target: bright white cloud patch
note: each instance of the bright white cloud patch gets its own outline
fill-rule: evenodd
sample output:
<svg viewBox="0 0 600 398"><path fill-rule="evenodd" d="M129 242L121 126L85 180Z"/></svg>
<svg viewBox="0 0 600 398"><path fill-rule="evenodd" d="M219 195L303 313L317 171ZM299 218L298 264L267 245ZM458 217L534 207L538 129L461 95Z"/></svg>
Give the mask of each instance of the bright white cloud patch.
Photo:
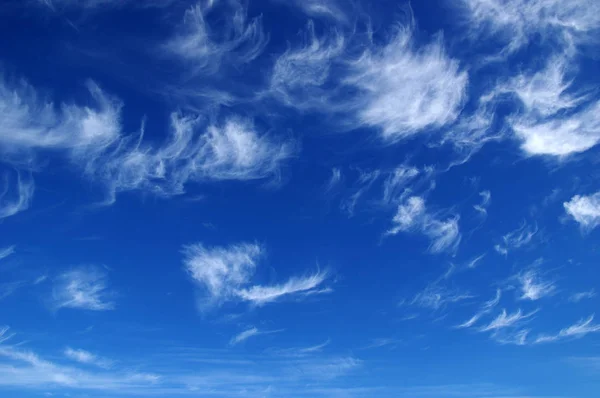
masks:
<svg viewBox="0 0 600 398"><path fill-rule="evenodd" d="M599 192L586 196L576 195L569 201L563 203L566 213L581 226L582 230L589 231L600 225L600 192Z"/></svg>
<svg viewBox="0 0 600 398"><path fill-rule="evenodd" d="M534 301L553 294L555 292L556 288L555 284L550 281L545 281L537 271L532 269L520 274L517 277L520 284L521 294L521 299Z"/></svg>
<svg viewBox="0 0 600 398"><path fill-rule="evenodd" d="M265 250L257 244L242 243L225 247L206 247L201 244L197 244L185 246L183 251L185 268L193 279L205 290L205 296L202 303L204 309L221 304L226 301L237 300L246 301L257 305L261 305L275 301L283 297L300 293L318 293L322 291L316 289L325 281L327 273L319 273L306 277L293 277L283 284L270 286L252 285L251 281L259 261Z"/></svg>
<svg viewBox="0 0 600 398"><path fill-rule="evenodd" d="M344 82L355 87L360 93L358 111L359 121L365 125L379 128L384 139L393 141L407 137L427 128L439 128L455 121L459 114L466 99L466 90L468 83L468 74L460 69L459 61L449 58L445 53L441 38L415 50L411 28L398 28L397 33L388 44L380 48L370 49L364 52L361 57L351 64L351 72Z"/></svg>
<svg viewBox="0 0 600 398"><path fill-rule="evenodd" d="M108 278L106 273L102 268L91 266L86 266L73 269L62 274L56 279L53 290L52 301L52 307L58 310L62 308L81 309L97 311L110 310L114 309L115 305L111 298L115 295L108 287Z"/></svg>
<svg viewBox="0 0 600 398"><path fill-rule="evenodd" d="M405 232L416 231L425 235L431 240L430 251L434 253L438 253L446 251L452 252L456 251L461 239L461 235L458 224L459 218L457 216L443 220L437 218L437 216L428 212L425 206L425 202L422 197L412 196L399 206L396 214L393 219L394 227L386 233L394 235L400 232Z"/></svg>

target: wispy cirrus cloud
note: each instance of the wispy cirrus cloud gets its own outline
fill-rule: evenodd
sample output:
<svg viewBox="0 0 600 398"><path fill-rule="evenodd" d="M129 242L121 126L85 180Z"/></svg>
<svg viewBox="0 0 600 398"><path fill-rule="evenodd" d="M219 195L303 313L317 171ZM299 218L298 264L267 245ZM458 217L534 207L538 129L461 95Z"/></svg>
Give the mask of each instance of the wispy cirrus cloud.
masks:
<svg viewBox="0 0 600 398"><path fill-rule="evenodd" d="M64 352L65 357L77 362L84 364L97 366L98 367L107 369L111 367L113 362L105 358L100 357L88 351L80 349L74 349L70 347L67 347Z"/></svg>
<svg viewBox="0 0 600 398"><path fill-rule="evenodd" d="M28 168L35 163L36 156L47 151L62 154L87 178L104 186L106 191L106 203L113 203L118 193L126 191L142 191L162 196L171 196L185 193L185 183L196 181L278 179L281 164L297 153L294 140L277 138L257 131L251 120L232 116L226 118L220 123L209 123L195 115L172 114L169 132L163 144L151 144L144 140L145 122L137 134L127 134L122 131L121 119L122 101L107 95L96 83L88 82L88 88L94 105L82 106L62 104L57 106L51 102L40 100L32 87L20 82L13 90L0 83L0 108L4 108L7 115L5 127L0 135L0 152L4 154L6 160L18 166L26 159ZM8 216L28 207L33 191L33 182L18 178L19 195L16 200L6 202L0 215Z"/></svg>
<svg viewBox="0 0 600 398"><path fill-rule="evenodd" d="M556 286L554 282L542 279L543 278L537 270L532 268L523 272L516 276L520 286L521 293L520 300L529 300L534 301L552 295L556 290Z"/></svg>
<svg viewBox="0 0 600 398"><path fill-rule="evenodd" d="M562 329L559 333L552 335L540 335L536 338L535 343L543 343L552 342L564 339L573 338L580 338L590 333L595 333L600 332L600 324L593 324L594 314L592 314L586 319L581 319L576 323L566 328Z"/></svg>
<svg viewBox="0 0 600 398"><path fill-rule="evenodd" d="M303 111L310 110L340 115L346 120L342 123L349 130L362 126L372 127L380 131L381 138L388 143L393 143L428 129L441 128L453 123L461 112L467 97L468 73L461 68L459 61L451 58L445 53L443 39L439 37L426 45L418 47L413 43L414 27L410 23L405 26L397 26L384 44L377 44L364 38L371 35L354 35L332 30L319 38L315 33L314 25L310 23L307 29L308 38L303 47L290 49L278 58L273 69L269 93L286 105Z"/></svg>
<svg viewBox="0 0 600 398"><path fill-rule="evenodd" d="M487 215L487 209L490 203L491 199L491 193L489 190L485 190L485 191L478 192L481 199L481 200L479 204L473 206L474 209L484 217L488 216Z"/></svg>
<svg viewBox="0 0 600 398"><path fill-rule="evenodd" d="M569 301L572 302L576 303L581 301L585 299L590 299L596 296L596 293L594 289L591 289L591 290L572 294L569 298Z"/></svg>
<svg viewBox="0 0 600 398"><path fill-rule="evenodd" d="M576 195L571 198L568 202L564 202L563 205L566 212L571 218L579 224L582 230L588 232L600 225L600 192L595 193L587 196Z"/></svg>
<svg viewBox="0 0 600 398"><path fill-rule="evenodd" d="M260 330L255 327L252 327L241 332L233 337L232 338L229 343L230 347L244 342L250 338L262 335L277 333L282 332L282 329L278 330Z"/></svg>
<svg viewBox="0 0 600 398"><path fill-rule="evenodd" d="M52 295L52 308L56 310L63 308L80 309L97 311L112 310L116 306L113 300L114 294L108 287L108 277L106 271L100 267L92 266L82 266L67 271L58 276L55 280Z"/></svg>
<svg viewBox="0 0 600 398"><path fill-rule="evenodd" d="M217 73L223 66L240 65L250 62L261 54L268 42L268 36L263 31L261 17L247 21L247 11L241 2L235 0L227 2L200 2L186 10L182 23L174 37L167 41L162 47L165 55L173 56L186 64L186 72L191 75L209 75ZM214 9L219 9L226 19L220 19L218 24L209 24L206 19Z"/></svg>
<svg viewBox="0 0 600 398"><path fill-rule="evenodd" d="M536 32L546 39L560 42L572 40L589 40L592 33L600 27L600 18L596 17L600 8L594 0L575 0L566 4L558 0L463 0L453 4L461 6L467 15L470 27L475 37L498 36L504 39L506 43L506 52L514 52L529 42Z"/></svg>
<svg viewBox="0 0 600 398"><path fill-rule="evenodd" d="M488 324L479 328L479 331L484 332L492 331L495 332L501 329L517 326L522 320L529 318L535 314L537 310L525 314L520 309L515 312L511 314L507 313L504 308L501 313L494 319Z"/></svg>
<svg viewBox="0 0 600 398"><path fill-rule="evenodd" d="M15 245L10 245L12 246L5 247L0 249L0 260L6 258L15 253Z"/></svg>
<svg viewBox="0 0 600 398"><path fill-rule="evenodd" d="M321 272L305 277L293 277L283 284L264 286L251 284L258 263L265 252L264 248L257 244L242 243L223 247L207 247L201 244L197 244L185 246L183 250L185 268L194 281L204 290L204 295L201 305L203 309L208 309L228 301L245 301L259 306L276 301L284 297L301 294L329 292L329 290L317 289L327 278L327 272Z"/></svg>
<svg viewBox="0 0 600 398"><path fill-rule="evenodd" d="M404 203L398 206L398 210L392 221L394 226L385 233L389 235L394 235L400 232L409 232L414 231L422 233L431 240L430 249L431 253L438 253L446 251L454 253L457 249L461 239L461 235L458 224L459 218L458 216L451 217L444 220L429 212L425 205L425 200L421 197L417 196L413 196L406 199Z"/></svg>
<svg viewBox="0 0 600 398"><path fill-rule="evenodd" d="M509 251L520 248L525 247L531 243L534 237L538 232L538 228L536 224L530 225L525 222L523 222L519 228L504 235L502 238L503 244L497 244L493 247L499 254L507 255Z"/></svg>
<svg viewBox="0 0 600 398"><path fill-rule="evenodd" d="M24 177L21 173L17 173L15 180L13 182L8 173L4 173L4 186L0 194L0 220L12 216L29 208L33 199L34 189L35 185L31 177Z"/></svg>
<svg viewBox="0 0 600 398"><path fill-rule="evenodd" d="M474 326L481 318L489 313L499 304L501 297L501 291L502 290L498 289L494 298L490 300L485 302L481 307L479 311L475 314L468 320L459 325L456 326L456 328L468 328Z"/></svg>

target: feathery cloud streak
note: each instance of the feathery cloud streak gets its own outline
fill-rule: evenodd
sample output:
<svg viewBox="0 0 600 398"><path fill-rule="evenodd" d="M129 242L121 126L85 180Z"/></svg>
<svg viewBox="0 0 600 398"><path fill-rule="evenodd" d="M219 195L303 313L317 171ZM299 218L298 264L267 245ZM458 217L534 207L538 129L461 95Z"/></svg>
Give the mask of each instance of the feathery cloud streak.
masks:
<svg viewBox="0 0 600 398"><path fill-rule="evenodd" d="M111 310L115 308L115 303L111 300L114 294L107 286L108 278L106 272L101 268L93 266L84 266L75 268L60 275L55 282L53 290L52 301L52 307L57 310L62 308L81 309L97 311Z"/></svg>
<svg viewBox="0 0 600 398"><path fill-rule="evenodd" d="M425 235L431 240L430 251L433 253L438 253L446 251L452 252L456 251L461 240L461 236L458 224L459 217L457 216L444 220L438 219L435 215L428 212L425 205L425 201L422 197L412 196L399 206L396 214L393 219L394 227L388 230L387 234L394 235L400 232L417 231Z"/></svg>
<svg viewBox="0 0 600 398"><path fill-rule="evenodd" d="M326 279L327 273L321 272L304 277L293 277L283 284L270 286L252 285L251 280L255 273L258 262L265 252L264 248L257 244L242 243L223 247L207 247L201 244L186 245L183 250L185 268L194 281L201 287L205 293L201 305L203 309L208 309L228 301L245 301L259 306L276 301L285 296L289 296L301 293L307 294L325 292L321 290L316 290Z"/></svg>

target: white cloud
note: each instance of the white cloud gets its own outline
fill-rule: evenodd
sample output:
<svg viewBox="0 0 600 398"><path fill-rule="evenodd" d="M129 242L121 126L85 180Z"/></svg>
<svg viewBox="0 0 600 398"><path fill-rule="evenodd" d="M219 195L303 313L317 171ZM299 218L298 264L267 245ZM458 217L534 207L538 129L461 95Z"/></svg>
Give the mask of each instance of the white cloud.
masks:
<svg viewBox="0 0 600 398"><path fill-rule="evenodd" d="M255 336L259 334L260 333L258 329L254 327L253 327L242 332L232 338L230 342L230 345L235 345L240 343L244 341L253 336Z"/></svg>
<svg viewBox="0 0 600 398"><path fill-rule="evenodd" d="M438 280L428 285L424 290L415 295L415 297L411 300L410 304L429 309L438 310L445 307L450 304L475 297L470 294L453 289L448 288L439 284L440 280Z"/></svg>
<svg viewBox="0 0 600 398"><path fill-rule="evenodd" d="M394 169L386 179L383 184L383 196L382 201L385 205L395 203L402 198L407 183L414 179L419 174L419 170L414 167L400 166Z"/></svg>
<svg viewBox="0 0 600 398"><path fill-rule="evenodd" d="M338 168L332 168L331 172L331 176L328 182L326 187L326 191L328 192L332 190L337 186L338 186L342 179L342 173L340 169Z"/></svg>
<svg viewBox="0 0 600 398"><path fill-rule="evenodd" d="M483 217L487 216L487 207L489 206L491 199L491 192L488 190L484 191L479 192L479 196L481 197L481 202L478 204L473 206L476 211L480 213Z"/></svg>
<svg viewBox="0 0 600 398"><path fill-rule="evenodd" d="M430 251L434 253L438 253L446 251L455 252L461 240L461 236L458 224L459 217L457 216L443 220L438 219L435 215L428 212L423 197L413 196L398 206L398 210L392 221L395 225L386 233L394 235L400 232L415 231L421 232L431 240Z"/></svg>
<svg viewBox="0 0 600 398"><path fill-rule="evenodd" d="M15 253L15 246L13 245L6 247L0 249L0 260L1 260Z"/></svg>
<svg viewBox="0 0 600 398"><path fill-rule="evenodd" d="M579 40L588 39L592 32L600 27L600 7L595 0L573 0L566 3L560 0L462 0L462 4L467 12L471 29L477 31L478 35L499 34L505 37L508 42L507 49L510 53L526 45L537 32L545 38L558 40L573 39Z"/></svg>
<svg viewBox="0 0 600 398"><path fill-rule="evenodd" d="M522 141L521 148L527 155L548 155L558 157L563 157L588 150L600 141L600 118L598 114L600 102L590 102L591 97L574 93L572 88L575 72L574 62L571 56L563 53L550 58L545 67L532 73L522 73L504 83L499 84L486 98L485 102L509 94L518 99L522 106L519 112L508 117L506 121L518 139Z"/></svg>
<svg viewBox="0 0 600 398"><path fill-rule="evenodd" d="M553 294L557 288L553 282L543 280L537 271L531 269L516 276L521 286L521 295L520 299L525 300L530 300L534 301Z"/></svg>
<svg viewBox="0 0 600 398"><path fill-rule="evenodd" d="M251 120L230 116L221 123L206 124L202 118L175 113L171 115L171 125L166 142L161 145L151 145L144 141L145 122L138 134L123 134L121 123L121 111L123 104L118 100L107 95L91 81L88 85L95 108L61 104L60 108L49 102L39 100L34 89L22 82L14 91L0 83L0 107L6 115L0 135L0 151L8 161L19 166L27 159L27 166L35 162L35 154L52 151L65 155L85 176L106 186L106 203L114 202L116 194L123 191L140 190L158 195L167 196L182 194L186 183L194 181L229 180L252 180L279 177L280 165L296 153L296 144L291 140L280 140L270 135L257 133ZM20 195L17 202L7 202L0 214L11 214L28 206L33 190L33 183L19 179Z"/></svg>
<svg viewBox="0 0 600 398"><path fill-rule="evenodd" d="M484 253L474 258L470 261L467 264L467 268L472 269L476 267L477 267L478 263L486 256L486 253Z"/></svg>
<svg viewBox="0 0 600 398"><path fill-rule="evenodd" d="M99 357L96 355L87 351L80 349L74 349L67 347L64 352L64 355L68 358L79 363L97 366L101 368L110 368L112 365L112 361Z"/></svg>
<svg viewBox="0 0 600 398"><path fill-rule="evenodd" d="M482 327L479 329L481 332L494 331L505 328L512 327L518 324L523 320L528 318L535 314L538 311L534 311L524 315L520 309L516 312L512 314L508 314L504 308L501 313L493 320L487 325Z"/></svg>
<svg viewBox="0 0 600 398"><path fill-rule="evenodd" d="M263 32L261 17L259 17L247 22L247 11L240 2L234 0L227 3L227 10L222 14L227 17L219 19L219 23L211 26L207 23L206 16L215 8L222 8L215 2L200 2L186 10L183 21L176 36L163 45L163 49L167 54L174 55L188 65L188 70L191 75L217 73L224 65L241 64L248 63L260 55L268 42L268 36Z"/></svg>
<svg viewBox="0 0 600 398"><path fill-rule="evenodd" d="M184 262L186 269L192 278L206 290L210 305L234 298L238 289L249 282L254 274L258 260L264 253L264 249L256 244L241 243L223 248L219 247L208 248L201 244L188 245L184 247Z"/></svg>
<svg viewBox="0 0 600 398"><path fill-rule="evenodd" d="M561 330L558 334L552 335L540 335L535 341L535 343L541 343L557 341L562 339L569 338L580 338L590 333L595 333L600 332L600 325L592 323L594 318L593 314L586 319L582 319L575 324Z"/></svg>
<svg viewBox="0 0 600 398"><path fill-rule="evenodd" d="M89 266L75 268L60 275L55 282L53 290L53 306L56 310L63 308L82 309L98 311L109 310L114 309L115 304L111 300L114 295L107 287L107 276L105 271L99 267Z"/></svg>
<svg viewBox="0 0 600 398"><path fill-rule="evenodd" d="M242 243L225 247L218 247L208 248L201 244L197 244L185 246L183 251L185 268L193 279L204 289L205 295L202 305L204 309L219 305L226 301L239 300L246 301L256 305L263 305L275 301L284 296L313 293L323 293L331 290L317 290L327 277L327 272L320 272L307 277L293 277L283 284L267 286L255 285L251 284L257 265L265 250L257 244Z"/></svg>
<svg viewBox="0 0 600 398"><path fill-rule="evenodd" d="M272 72L269 93L286 105L302 111L311 110L331 115L339 115L337 126L346 129L354 129L361 125L377 128L386 142L393 142L406 138L426 129L440 128L455 122L467 98L468 74L462 70L458 61L447 56L441 36L431 43L418 48L413 44L413 26L398 27L387 43L379 46L371 41L353 42L358 36L346 36L334 29L320 37L316 36L313 23L309 23L307 30L307 41L302 48L288 50L278 58ZM352 57L348 48L366 48L359 56Z"/></svg>
<svg viewBox="0 0 600 398"><path fill-rule="evenodd" d="M307 347L295 348L279 349L274 351L277 355L281 356L290 357L304 357L315 354L319 353L327 346L332 342L328 339L322 343L312 346Z"/></svg>
<svg viewBox="0 0 600 398"><path fill-rule="evenodd" d="M287 4L292 4L300 9L309 16L316 18L323 18L332 19L341 22L348 22L348 12L353 8L353 4L350 2L341 0L273 0Z"/></svg>
<svg viewBox="0 0 600 398"><path fill-rule="evenodd" d="M569 297L569 301L576 303L581 301L585 299L590 299L596 296L595 290L593 289L589 291L575 293L573 294Z"/></svg>
<svg viewBox="0 0 600 398"><path fill-rule="evenodd" d="M155 375L128 372L124 371L106 372L91 372L81 369L62 365L43 359L32 351L19 350L16 346L0 346L0 358L4 359L0 364L0 386L34 389L58 387L73 389L104 391L112 391L122 393L128 393L137 392L154 387L159 378Z"/></svg>
<svg viewBox="0 0 600 398"><path fill-rule="evenodd" d="M502 237L503 245L498 244L493 247L499 253L505 255L511 250L521 248L526 246L530 244L532 240L537 233L538 229L537 225L530 226L524 221L521 226L515 230L510 232L506 234Z"/></svg>
<svg viewBox="0 0 600 398"><path fill-rule="evenodd" d="M379 170L375 170L371 171L360 171L360 175L356 184L356 189L354 193L341 203L340 207L343 211L347 212L351 218L354 214L354 210L357 204L360 199L372 186L379 177L380 177L381 173Z"/></svg>
<svg viewBox="0 0 600 398"><path fill-rule="evenodd" d="M323 87L330 78L331 65L342 56L345 49L345 40L343 36L335 31L329 36L325 36L321 39L316 36L314 24L311 20L307 26L304 46L296 49L291 48L278 57L273 67L270 82L270 94L286 105L301 110L319 110L320 106L329 109L334 106L329 102L328 93Z"/></svg>
<svg viewBox="0 0 600 398"><path fill-rule="evenodd" d="M576 221L584 231L590 231L600 225L600 192L599 192L586 196L574 195L570 201L563 203L566 213Z"/></svg>
<svg viewBox="0 0 600 398"><path fill-rule="evenodd" d="M16 181L14 181L15 189L13 189L11 180L8 174L4 174L4 187L0 193L0 220L14 215L20 212L28 209L32 202L34 190L34 183L32 178L23 178L21 173L17 173Z"/></svg>
<svg viewBox="0 0 600 398"><path fill-rule="evenodd" d="M384 47L367 49L361 57L351 63L351 71L344 81L345 85L354 86L358 91L357 109L359 121L365 125L380 128L384 140L393 141L405 138L427 128L439 128L455 121L461 111L467 96L468 74L460 69L459 61L449 58L445 53L441 37L431 43L416 49L413 43L412 28L399 28L394 37Z"/></svg>
<svg viewBox="0 0 600 398"><path fill-rule="evenodd" d="M319 272L306 277L293 277L283 284L271 286L262 286L258 285L240 289L236 293L239 297L256 305L263 305L277 300L284 296L290 295L301 292L310 292L320 285L326 280L328 276L326 272Z"/></svg>
<svg viewBox="0 0 600 398"><path fill-rule="evenodd" d="M262 331L254 327L253 327L239 333L230 340L229 345L233 346L243 342L250 338L255 336L269 334L278 333L284 330L280 330Z"/></svg>
<svg viewBox="0 0 600 398"><path fill-rule="evenodd" d="M501 291L502 290L498 289L494 298L484 303L481 307L479 311L475 314L468 320L461 324L456 327L458 328L468 328L474 325L485 315L492 311L495 306L499 304L501 297Z"/></svg>

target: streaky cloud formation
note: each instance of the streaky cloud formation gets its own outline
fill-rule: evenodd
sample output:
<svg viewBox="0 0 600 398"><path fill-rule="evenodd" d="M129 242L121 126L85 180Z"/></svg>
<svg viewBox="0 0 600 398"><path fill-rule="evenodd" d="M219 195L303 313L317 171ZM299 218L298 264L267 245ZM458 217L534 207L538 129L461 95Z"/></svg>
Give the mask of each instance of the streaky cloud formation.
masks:
<svg viewBox="0 0 600 398"><path fill-rule="evenodd" d="M282 332L284 330L268 330L266 331L257 329L256 327L252 327L243 331L236 335L230 340L229 345L234 346L243 342L244 342L250 338L260 335L270 334Z"/></svg>
<svg viewBox="0 0 600 398"><path fill-rule="evenodd" d="M106 204L114 203L117 193L126 191L139 190L162 196L171 196L185 193L184 186L189 181L234 180L253 180L278 177L281 164L296 153L296 144L291 140L281 140L256 132L251 120L233 116L226 118L222 124L206 124L201 118L177 113L171 114L171 130L166 142L160 146L154 146L144 142L144 122L139 134L126 134L122 133L121 118L122 102L105 94L94 82L88 82L88 88L97 108L62 105L59 112L53 103L39 101L33 88L23 84L17 91L9 91L7 87L0 85L0 106L8 115L5 129L0 133L0 149L10 161L18 164L24 154L34 159L37 152L53 150L66 154L69 160L86 176L92 180L103 184L106 190ZM33 184L19 180L20 195L18 202L5 205L2 214L10 215L27 207L33 191Z"/></svg>
<svg viewBox="0 0 600 398"><path fill-rule="evenodd" d="M478 36L499 35L507 42L505 51L511 53L516 51L531 41L532 37L536 33L549 40L554 40L559 42L589 40L592 33L600 27L600 19L597 14L600 10L598 3L592 0L576 0L565 3L559 0L463 0L454 4L462 5L467 14L474 35Z"/></svg>
<svg viewBox="0 0 600 398"><path fill-rule="evenodd" d="M0 220L13 216L20 212L27 210L30 206L33 199L35 185L32 178L24 178L21 173L17 173L16 179L13 183L8 173L4 173L4 186L0 194Z"/></svg>
<svg viewBox="0 0 600 398"><path fill-rule="evenodd" d="M552 282L543 280L538 271L534 269L530 269L516 276L521 286L521 293L520 299L534 301L545 297L551 295L555 292L556 288L555 284Z"/></svg>
<svg viewBox="0 0 600 398"><path fill-rule="evenodd" d="M12 246L5 247L0 249L0 260L6 258L15 253L15 245L10 245Z"/></svg>
<svg viewBox="0 0 600 398"><path fill-rule="evenodd" d="M108 287L108 277L106 271L100 267L92 266L81 266L65 272L58 276L54 283L52 298L52 308L58 310L62 308L79 309L99 311L111 310L115 308L115 304L112 300L114 294Z"/></svg>
<svg viewBox="0 0 600 398"><path fill-rule="evenodd" d="M416 196L412 196L399 206L397 212L392 221L395 225L385 234L394 235L400 232L418 231L426 236L432 241L429 250L433 253L438 253L447 251L452 253L456 251L461 239L461 235L458 224L459 217L455 216L444 220L438 219L435 215L428 212L425 205L425 201L422 197Z"/></svg>
<svg viewBox="0 0 600 398"><path fill-rule="evenodd" d="M552 342L564 339L571 338L580 338L590 333L595 333L600 332L600 325L592 323L594 318L593 314L586 319L581 319L579 322L561 330L558 334L552 335L541 335L536 338L535 343L543 343Z"/></svg>
<svg viewBox="0 0 600 398"><path fill-rule="evenodd" d="M596 296L596 293L594 289L591 289L591 290L583 292L574 293L569 297L569 301L576 303L577 303L585 299L590 299Z"/></svg>
<svg viewBox="0 0 600 398"><path fill-rule="evenodd" d="M285 296L303 292L327 293L331 290L324 290L318 291L314 290L326 280L328 276L326 272L319 272L306 277L293 277L283 284L271 286L261 286L257 285L246 289L244 288L238 290L236 294L242 299L259 306L275 301Z"/></svg>
<svg viewBox="0 0 600 398"><path fill-rule="evenodd" d="M502 329L512 327L516 325L521 321L530 317L537 313L537 310L529 313L525 314L520 309L515 312L509 315L504 308L501 313L487 325L483 326L478 330L482 332L495 331Z"/></svg>
<svg viewBox="0 0 600 398"><path fill-rule="evenodd" d="M509 251L525 247L531 243L534 237L538 233L538 229L537 225L530 225L525 222L523 222L519 228L506 234L502 238L503 244L498 244L493 247L499 254L507 255Z"/></svg>
<svg viewBox="0 0 600 398"><path fill-rule="evenodd" d="M575 221L579 224L582 230L588 232L596 228L600 223L600 192L595 193L587 196L576 195L572 197L570 201L562 203L567 214Z"/></svg>
<svg viewBox="0 0 600 398"><path fill-rule="evenodd" d="M458 328L468 328L474 325L484 316L491 312L495 306L499 304L501 297L502 292L499 288L496 292L496 297L484 303L481 307L481 309L468 320L461 324L455 327Z"/></svg>
<svg viewBox="0 0 600 398"><path fill-rule="evenodd" d="M249 62L258 57L263 51L268 41L268 36L263 32L261 18L258 17L250 21L247 20L247 11L242 4L236 0L221 2L216 1L200 2L186 10L182 23L177 34L162 46L164 51L167 55L172 55L186 63L186 72L192 75L208 75L217 73L223 66L241 65ZM226 19L212 26L207 22L207 18L213 9L226 9Z"/></svg>
<svg viewBox="0 0 600 398"><path fill-rule="evenodd" d="M321 38L317 37L313 23L309 23L307 30L308 39L304 47L288 50L278 58L272 72L269 93L286 105L302 111L310 110L342 115L348 118L347 129L355 129L357 124L378 129L384 142L391 143L407 138L427 129L440 128L454 122L461 112L467 97L468 73L462 70L458 61L447 56L441 36L425 46L418 48L413 43L413 25L397 26L385 44L377 45L371 41L353 43L353 35L347 36L335 29ZM355 47L362 50L357 52Z"/></svg>
<svg viewBox="0 0 600 398"><path fill-rule="evenodd" d="M65 357L77 362L84 364L92 365L97 366L101 368L110 368L112 365L112 361L104 358L101 358L94 354L90 352L80 349L75 349L67 347L64 352Z"/></svg>
<svg viewBox="0 0 600 398"><path fill-rule="evenodd" d="M291 296L299 294L328 293L329 289L316 289L324 282L328 276L326 272L319 272L307 277L292 277L285 284L271 286L251 285L251 280L255 273L258 262L265 252L264 248L257 244L242 243L223 247L206 247L202 244L186 245L183 250L185 268L194 281L205 291L200 308L206 310L222 304L227 301L244 301L259 306L276 301L285 296Z"/></svg>
<svg viewBox="0 0 600 398"><path fill-rule="evenodd" d="M483 217L487 216L487 207L489 206L491 199L491 194L489 190L485 190L487 191L482 191L478 194L481 198L481 202L478 204L473 206L476 211L480 213Z"/></svg>

